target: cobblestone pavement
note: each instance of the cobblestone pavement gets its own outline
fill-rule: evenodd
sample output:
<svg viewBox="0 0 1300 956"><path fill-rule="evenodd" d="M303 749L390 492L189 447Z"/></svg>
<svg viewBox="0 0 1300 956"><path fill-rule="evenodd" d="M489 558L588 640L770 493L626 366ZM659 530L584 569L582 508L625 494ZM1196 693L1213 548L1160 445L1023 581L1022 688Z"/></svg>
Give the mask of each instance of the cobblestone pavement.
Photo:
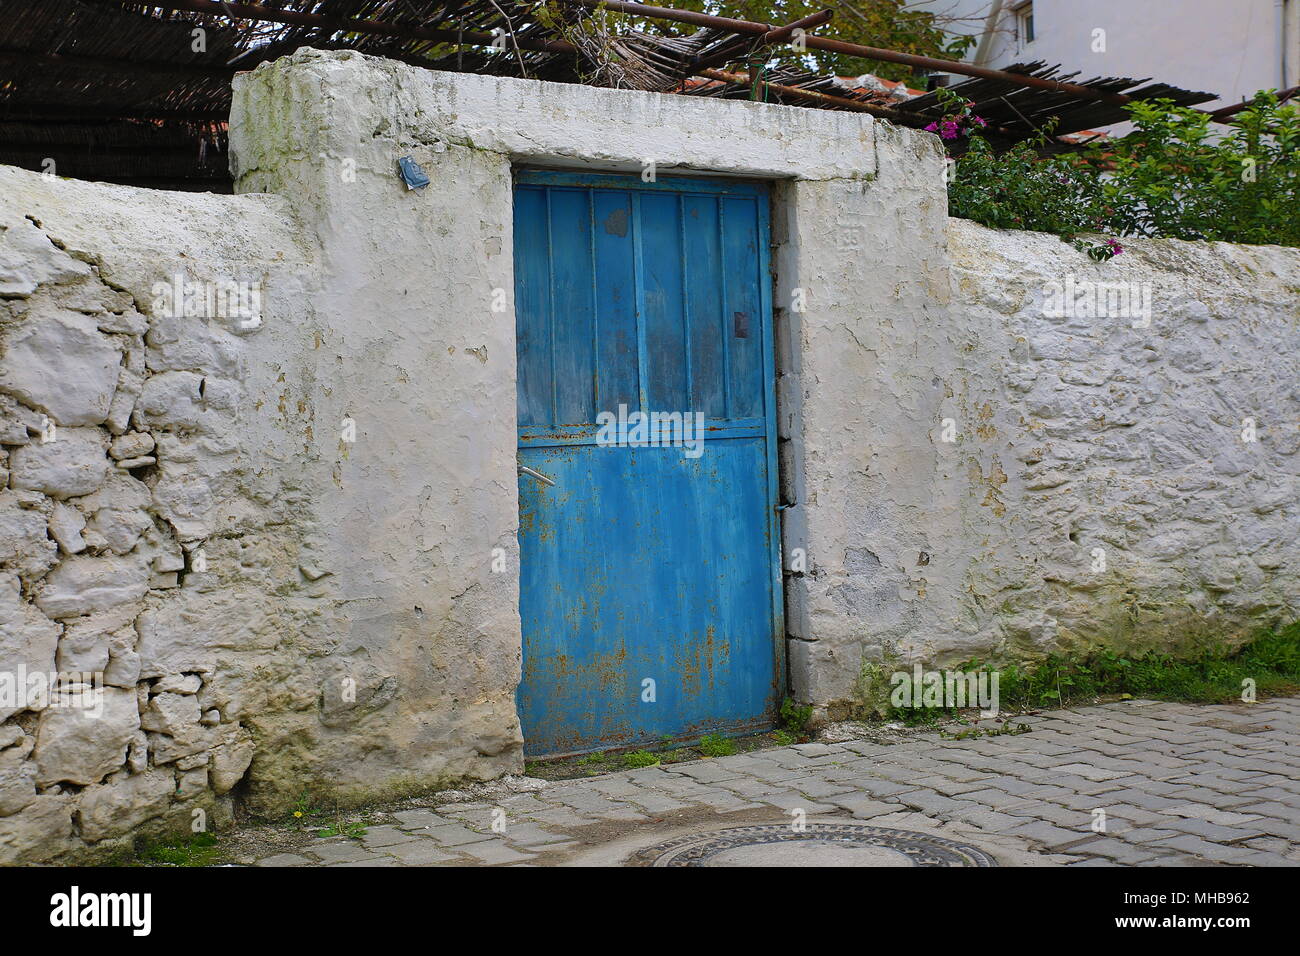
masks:
<svg viewBox="0 0 1300 956"><path fill-rule="evenodd" d="M981 847L1003 865L1300 866L1300 698L1281 698L1249 705L1199 706L1138 700L1061 710L1018 719L1033 729L1025 734L946 739L938 733L923 733L893 745L870 742L814 743L550 784L535 792L503 794L499 799L393 812L358 840L334 837L259 859L257 865L569 865L622 863L635 851L689 832L744 824L792 822L791 810L802 809L810 820L856 820L945 836ZM505 821L505 834L493 832L493 815ZM1105 832L1093 831L1100 810L1105 814Z"/></svg>

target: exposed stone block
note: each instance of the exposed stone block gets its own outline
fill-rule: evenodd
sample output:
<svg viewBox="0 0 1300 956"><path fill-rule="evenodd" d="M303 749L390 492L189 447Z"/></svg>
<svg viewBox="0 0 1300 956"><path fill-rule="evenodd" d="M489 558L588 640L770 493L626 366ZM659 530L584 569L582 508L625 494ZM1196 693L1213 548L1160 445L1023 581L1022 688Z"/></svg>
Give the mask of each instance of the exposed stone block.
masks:
<svg viewBox="0 0 1300 956"><path fill-rule="evenodd" d="M57 619L89 614L142 598L147 591L148 569L145 559L137 556L125 557L98 557L76 556L64 561L48 575L36 598L36 605L50 617Z"/></svg>
<svg viewBox="0 0 1300 956"><path fill-rule="evenodd" d="M59 626L21 599L19 578L14 574L0 572L0 721L25 710L41 709L19 682L19 672L24 669L27 675L40 674L48 676L55 670L55 651L60 632Z"/></svg>
<svg viewBox="0 0 1300 956"><path fill-rule="evenodd" d="M213 750L210 767L211 771L210 777L213 788L218 794L225 794L241 780L251 764L255 749L252 735L246 728L234 727L225 731L221 744Z"/></svg>
<svg viewBox="0 0 1300 956"><path fill-rule="evenodd" d="M67 851L72 845L72 819L73 801L71 796L64 794L42 794L18 813L0 818L0 865L30 864L48 861Z"/></svg>
<svg viewBox="0 0 1300 956"><path fill-rule="evenodd" d="M176 783L173 774L167 771L155 771L146 773L129 775L124 780L108 785L90 787L82 794L79 804L78 817L82 838L91 843L110 837L128 834L135 828L166 811L176 790Z"/></svg>
<svg viewBox="0 0 1300 956"><path fill-rule="evenodd" d="M106 455L107 435L98 428L58 428L54 440L30 443L13 450L10 461L12 488L39 491L54 498L63 499L87 495L102 485L108 473L109 461Z"/></svg>
<svg viewBox="0 0 1300 956"><path fill-rule="evenodd" d="M48 501L41 502L45 508L30 507L13 491L0 491L0 567L10 567L26 577L40 577L57 561L57 547L47 534L47 514L52 504Z"/></svg>
<svg viewBox="0 0 1300 956"><path fill-rule="evenodd" d="M50 707L42 712L37 730L34 758L38 766L37 784L42 787L63 782L86 785L98 783L110 774L122 768L126 761L127 749L139 729L139 715L134 692L105 686L102 690L102 712L96 718L91 711L68 707Z"/></svg>
<svg viewBox="0 0 1300 956"><path fill-rule="evenodd" d="M4 344L4 360L0 365L0 390L8 391L29 405L45 412L60 426L96 425L105 422L117 384L122 362L122 352L113 340L99 331L94 321L78 313L42 307L33 309L22 324L11 330Z"/></svg>
<svg viewBox="0 0 1300 956"><path fill-rule="evenodd" d="M184 695L172 693L161 693L152 697L147 710L141 715L140 726L147 731L155 731L175 737L186 737L198 722L201 716L197 698L191 695Z"/></svg>

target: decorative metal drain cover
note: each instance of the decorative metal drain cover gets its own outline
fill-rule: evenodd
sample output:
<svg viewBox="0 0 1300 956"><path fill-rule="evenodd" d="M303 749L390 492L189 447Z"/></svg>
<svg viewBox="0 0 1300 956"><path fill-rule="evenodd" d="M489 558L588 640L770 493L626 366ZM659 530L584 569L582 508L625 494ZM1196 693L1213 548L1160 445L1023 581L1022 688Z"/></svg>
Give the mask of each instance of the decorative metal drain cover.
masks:
<svg viewBox="0 0 1300 956"><path fill-rule="evenodd" d="M847 823L810 823L799 833L788 824L745 826L683 837L639 851L633 858L638 865L659 867L678 866L742 867L747 866L921 866L925 867L996 866L995 860L977 848L922 833Z"/></svg>

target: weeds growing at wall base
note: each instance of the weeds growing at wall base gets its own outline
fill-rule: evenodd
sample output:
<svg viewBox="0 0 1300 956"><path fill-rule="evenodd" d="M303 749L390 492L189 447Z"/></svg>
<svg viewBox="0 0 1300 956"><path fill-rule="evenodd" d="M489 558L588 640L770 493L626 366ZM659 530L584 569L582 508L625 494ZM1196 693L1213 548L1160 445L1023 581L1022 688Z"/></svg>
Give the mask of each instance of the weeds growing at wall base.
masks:
<svg viewBox="0 0 1300 956"><path fill-rule="evenodd" d="M1300 692L1300 621L1288 627L1259 636L1235 651L1211 647L1188 659L1154 652L1128 659L1107 650L1076 661L1054 655L1032 668L1013 665L1002 669L1001 693L1005 708L1056 706L1103 696L1116 695L1200 703L1242 703L1243 682L1251 681L1259 697Z"/></svg>
<svg viewBox="0 0 1300 956"><path fill-rule="evenodd" d="M1213 646L1187 658L1154 652L1127 658L1107 649L1078 659L1055 654L1036 664L1012 664L999 667L1001 707L1008 711L1064 706L1114 696L1201 703L1241 703L1247 684L1260 697L1300 693L1300 621L1283 628L1262 634L1236 650ZM961 715L952 708L877 706L878 716L914 727ZM968 672L991 668L989 664L977 660L964 663L955 669Z"/></svg>

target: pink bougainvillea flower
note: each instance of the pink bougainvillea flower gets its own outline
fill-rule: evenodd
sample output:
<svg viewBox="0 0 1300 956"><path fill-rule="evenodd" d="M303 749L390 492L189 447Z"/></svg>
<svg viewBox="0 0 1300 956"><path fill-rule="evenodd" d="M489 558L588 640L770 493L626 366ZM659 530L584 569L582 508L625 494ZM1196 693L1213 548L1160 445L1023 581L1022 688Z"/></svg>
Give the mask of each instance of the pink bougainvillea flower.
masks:
<svg viewBox="0 0 1300 956"><path fill-rule="evenodd" d="M1106 244L1111 251L1112 255L1121 255L1124 251L1123 247L1116 239L1106 239Z"/></svg>
<svg viewBox="0 0 1300 956"><path fill-rule="evenodd" d="M937 132L939 127L937 122L932 122L925 127L925 131L933 132Z"/></svg>
<svg viewBox="0 0 1300 956"><path fill-rule="evenodd" d="M956 139L959 134L959 124L953 120L945 120L940 125L940 134L943 139Z"/></svg>

